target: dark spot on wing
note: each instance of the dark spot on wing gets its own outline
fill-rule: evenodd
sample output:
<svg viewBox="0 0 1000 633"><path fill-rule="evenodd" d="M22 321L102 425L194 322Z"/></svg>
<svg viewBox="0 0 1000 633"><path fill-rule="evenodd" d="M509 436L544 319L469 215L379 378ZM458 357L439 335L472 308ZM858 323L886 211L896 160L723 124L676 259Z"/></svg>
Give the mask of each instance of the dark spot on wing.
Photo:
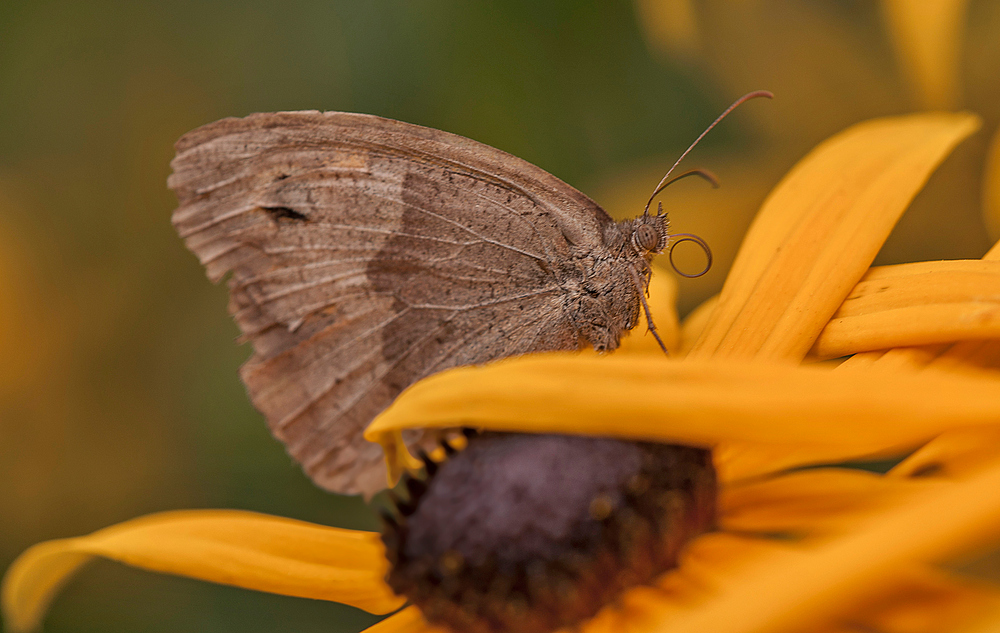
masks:
<svg viewBox="0 0 1000 633"><path fill-rule="evenodd" d="M280 206L272 206L270 207L263 207L271 217L276 222L282 219L286 219L290 220L303 222L308 221L308 217L302 213L288 207Z"/></svg>

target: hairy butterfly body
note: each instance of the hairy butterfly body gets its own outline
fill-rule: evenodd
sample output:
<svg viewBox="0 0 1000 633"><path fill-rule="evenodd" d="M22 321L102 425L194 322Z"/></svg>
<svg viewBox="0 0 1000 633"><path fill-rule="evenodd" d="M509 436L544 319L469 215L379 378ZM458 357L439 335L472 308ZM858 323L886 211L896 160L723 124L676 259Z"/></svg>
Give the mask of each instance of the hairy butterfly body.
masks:
<svg viewBox="0 0 1000 633"><path fill-rule="evenodd" d="M272 430L318 485L335 492L373 494L386 486L380 447L362 440L362 429L408 385L436 371L537 351L616 348L623 333L636 325L650 273L649 260L668 244L667 217L650 213L618 223L586 196L541 169L497 149L452 134L368 115L331 112L286 112L221 120L190 132L179 140L169 184L181 200L172 222L215 282L229 274L230 311L254 352L240 372L254 404L267 418Z"/></svg>

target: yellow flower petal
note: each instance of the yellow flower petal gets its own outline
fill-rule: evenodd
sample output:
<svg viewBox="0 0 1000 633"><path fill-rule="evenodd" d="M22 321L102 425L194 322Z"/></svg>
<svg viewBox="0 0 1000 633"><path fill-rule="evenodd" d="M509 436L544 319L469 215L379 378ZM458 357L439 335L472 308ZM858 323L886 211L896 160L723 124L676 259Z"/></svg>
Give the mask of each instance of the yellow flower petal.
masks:
<svg viewBox="0 0 1000 633"><path fill-rule="evenodd" d="M655 264L649 286L647 301L658 333L670 353L673 354L679 349L680 333L679 321L676 308L677 283L671 272ZM617 353L621 354L646 353L662 355L662 350L648 329L644 311L640 310L640 318L637 325L621 339L621 345Z"/></svg>
<svg viewBox="0 0 1000 633"><path fill-rule="evenodd" d="M932 476L937 478L963 476L975 471L996 458L1000 444L1000 427L981 427L979 428L955 429L939 435L897 465L887 474L891 477L913 477Z"/></svg>
<svg viewBox="0 0 1000 633"><path fill-rule="evenodd" d="M870 472L840 468L824 468L790 473L765 480L725 486L721 489L719 498L720 526L725 530L740 532L777 533L807 536L828 535L833 532L855 527L859 519L896 503L936 482L878 475Z"/></svg>
<svg viewBox="0 0 1000 633"><path fill-rule="evenodd" d="M922 106L929 109L949 109L955 107L959 101L959 71L960 49L963 38L968 0L883 0L882 6L903 71L908 78Z"/></svg>
<svg viewBox="0 0 1000 633"><path fill-rule="evenodd" d="M482 367L464 367L436 374L410 387L367 428L365 436L373 442L383 433L408 428L447 428L466 425L504 431L607 435L709 446L728 441L840 446L846 454L900 449L915 445L948 428L1000 423L1000 380L977 376L957 376L941 373L896 376L881 372L834 372L829 369L728 361L677 361L651 356L590 357L555 353L512 359Z"/></svg>
<svg viewBox="0 0 1000 633"><path fill-rule="evenodd" d="M841 445L807 444L788 444L736 441L724 441L713 448L713 456L719 481L724 482L736 482L771 474L802 466L837 463L852 459L887 457L899 455L899 451L894 449L873 451L865 447L859 447L853 451Z"/></svg>
<svg viewBox="0 0 1000 633"><path fill-rule="evenodd" d="M1000 608L994 608L988 616L983 618L977 622L976 626L967 627L962 629L962 633L996 633L1000 628Z"/></svg>
<svg viewBox="0 0 1000 633"><path fill-rule="evenodd" d="M971 114L931 113L870 121L852 127L819 145L785 177L766 201L750 229L723 288L718 308L688 357L722 356L797 361L805 355L827 322L865 272L897 220L935 168L958 142L978 128L979 120Z"/></svg>
<svg viewBox="0 0 1000 633"><path fill-rule="evenodd" d="M953 371L971 369L1000 369L1000 340L988 340L986 341L964 341L951 346L948 350L940 354L930 362L929 366L938 370L948 370Z"/></svg>
<svg viewBox="0 0 1000 633"><path fill-rule="evenodd" d="M955 576L928 566L907 565L886 575L880 586L874 587L855 605L841 605L833 617L805 629L811 631L840 631L838 624L853 623L844 633L861 631L938 633L952 630L997 607L1000 596L995 587ZM692 543L683 557L680 569L662 579L659 585L671 588L688 607L704 609L719 597L720 592L739 580L750 564L760 568L801 554L802 549L775 541L747 538L724 533L704 535ZM676 608L668 612L661 612L660 626L654 630L687 630L674 625L670 618L682 612Z"/></svg>
<svg viewBox="0 0 1000 633"><path fill-rule="evenodd" d="M864 523L853 533L830 541L822 546L787 552L786 556L767 558L732 575L716 598L684 611L670 624L678 631L726 631L730 633L754 633L809 630L819 623L829 620L850 605L864 603L868 595L877 590L902 569L912 568L914 563L935 561L968 552L1000 534L1000 464L995 462L973 477L916 494L906 503Z"/></svg>
<svg viewBox="0 0 1000 633"><path fill-rule="evenodd" d="M838 367L846 370L859 368L893 372L909 371L914 372L930 368L938 371L953 372L974 372L984 369L1000 369L1000 340L972 340L949 344L939 344L916 347L907 347L854 354Z"/></svg>
<svg viewBox="0 0 1000 633"><path fill-rule="evenodd" d="M698 536L681 554L679 568L662 576L653 587L637 587L627 590L616 603L606 606L594 617L580 625L580 633L651 633L659 631L675 631L671 623L682 611L708 599L713 595L719 582L749 562L761 560L782 551L782 547L773 541L718 532Z"/></svg>
<svg viewBox="0 0 1000 633"><path fill-rule="evenodd" d="M381 434L378 439L383 451L387 468L387 483L389 488L395 487L405 470L417 470L422 466L422 462L414 457L409 451L400 432Z"/></svg>
<svg viewBox="0 0 1000 633"><path fill-rule="evenodd" d="M947 345L929 345L931 346L900 348L859 353L852 356L839 365L836 369L846 371L855 369L884 371L897 373L902 372L913 372L922 370L942 352L950 346Z"/></svg>
<svg viewBox="0 0 1000 633"><path fill-rule="evenodd" d="M682 355L686 355L699 339L711 319L713 313L718 305L720 295L716 294L709 298L692 310L684 320L681 326L680 345Z"/></svg>
<svg viewBox="0 0 1000 633"><path fill-rule="evenodd" d="M840 368L844 370L859 368L876 368L889 371L917 371L931 366L938 370L953 371L963 371L969 369L1000 368L1000 341L994 340L981 341L971 340L948 345L930 345L919 347L896 348L887 350L858 353L841 364ZM1000 262L1000 241L982 258L983 262ZM942 264L942 261L930 264Z"/></svg>
<svg viewBox="0 0 1000 633"><path fill-rule="evenodd" d="M731 631L734 627L728 624L714 629L690 629L678 624L687 609L709 610L749 568L761 568L802 554L802 549L777 541L717 532L696 538L682 554L679 568L662 576L653 587L638 587L626 591L617 603L604 608L594 618L580 626L580 633L649 633L667 631ZM953 630L996 608L999 599L996 587L961 578L927 566L909 565L895 570L884 578L880 586L871 588L857 604L844 606L831 617L804 630L828 632L879 631L885 633L936 633ZM743 616L739 611L720 614L719 620L737 621ZM766 600L770 588L760 588ZM854 626L846 629L837 628L848 623Z"/></svg>
<svg viewBox="0 0 1000 633"><path fill-rule="evenodd" d="M888 475L896 477L908 477L929 475L951 477L968 473L995 457L995 448L1000 440L1000 428L971 428L950 430L938 436L892 469ZM965 371L975 368L1000 368L1000 341L981 341L971 340L948 346L893 349L883 353L857 354L841 367L872 366L891 371L907 370L912 371L929 368L941 371ZM984 262L995 262L1000 259L1000 244L993 247L983 258Z"/></svg>
<svg viewBox="0 0 1000 633"><path fill-rule="evenodd" d="M983 180L983 212L986 225L995 239L1000 236L1000 129L992 137L985 164ZM995 251L998 246L994 246Z"/></svg>
<svg viewBox="0 0 1000 633"><path fill-rule="evenodd" d="M394 611L405 601L395 596L383 581L387 566L378 534L340 529L249 512L220 510L167 512L134 519L84 536L41 543L26 550L7 571L0 594L5 620L11 631L28 631L38 626L49 604L69 576L92 557L100 556L144 569L279 594L334 601L350 605L378 614Z"/></svg>
<svg viewBox="0 0 1000 633"><path fill-rule="evenodd" d="M751 564L761 563L770 558L784 556L788 549L787 544L775 539L769 539L724 532L714 532L697 537L685 550L680 558L678 569L665 575L660 585L672 585L675 581L674 576L684 584L691 584L697 591L707 589L711 592L717 591L720 586L728 582L726 579Z"/></svg>
<svg viewBox="0 0 1000 633"><path fill-rule="evenodd" d="M837 620L830 628L822 627L815 633L857 633L861 631L877 631L881 633L940 633L946 631L962 631L969 633L966 627L997 611L1000 606L1000 594L995 586L928 567L915 567L906 573L894 578L891 586L862 601L858 606Z"/></svg>
<svg viewBox="0 0 1000 633"><path fill-rule="evenodd" d="M873 268L864 276L823 329L811 353L820 358L833 358L858 352L973 339L1000 338L1000 261L959 260L955 261L925 262Z"/></svg>

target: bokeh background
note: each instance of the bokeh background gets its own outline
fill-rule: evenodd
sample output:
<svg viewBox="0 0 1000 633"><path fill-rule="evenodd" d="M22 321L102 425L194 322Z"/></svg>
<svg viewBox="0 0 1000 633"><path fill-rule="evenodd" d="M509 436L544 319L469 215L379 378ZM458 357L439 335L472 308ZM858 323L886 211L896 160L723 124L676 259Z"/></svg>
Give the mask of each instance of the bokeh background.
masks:
<svg viewBox="0 0 1000 633"><path fill-rule="evenodd" d="M242 508L353 528L376 528L374 517L359 499L331 496L312 487L248 403L235 371L249 351L236 345L223 287L211 286L169 225L175 201L165 186L174 139L201 123L260 110L359 110L466 135L532 161L597 199L615 216L634 215L673 158L734 98L754 88L775 91L776 100L751 102L708 137L687 162L716 171L724 187L714 192L695 180L682 182L662 198L677 230L702 234L717 252L717 266L705 278L680 283L682 314L717 291L748 223L767 192L797 159L824 138L859 120L926 109L970 109L984 116L984 130L957 150L920 195L880 255L880 264L932 258L979 257L987 249L1000 194L981 181L1000 110L1000 4L991 0L644 0L478 1L456 0L151 1L6 0L0 4L0 571L25 547L41 540L82 534L144 513L177 508ZM376 618L340 605L267 595L141 572L101 561L87 568L57 600L47 621L47 631L358 631Z"/></svg>

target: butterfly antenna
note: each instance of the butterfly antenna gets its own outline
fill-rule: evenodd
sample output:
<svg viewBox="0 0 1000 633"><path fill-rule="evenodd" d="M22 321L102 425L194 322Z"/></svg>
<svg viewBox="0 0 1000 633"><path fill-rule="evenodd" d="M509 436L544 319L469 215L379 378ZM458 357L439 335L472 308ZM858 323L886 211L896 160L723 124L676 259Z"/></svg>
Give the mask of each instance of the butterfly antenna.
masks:
<svg viewBox="0 0 1000 633"><path fill-rule="evenodd" d="M673 183L690 176L696 176L700 177L711 184L714 189L720 186L717 176L713 173L704 169L694 169L682 173L661 184L653 193L650 199L650 202L663 190ZM647 203L645 211L648 216L649 203Z"/></svg>
<svg viewBox="0 0 1000 633"><path fill-rule="evenodd" d="M711 130L736 108L749 100L760 97L773 98L773 93L763 90L749 93L739 98L712 122L681 155L670 168L657 186L647 202L645 206L644 212L648 214L649 207L655 197L668 183L671 174L678 165Z"/></svg>
<svg viewBox="0 0 1000 633"><path fill-rule="evenodd" d="M713 264L713 256L709 245L700 236L684 233L686 234L675 234L669 237L676 240L671 245L668 250L668 255L671 266L677 274L687 278L696 278L706 274ZM674 249L683 242L692 242L699 246L703 251L706 257L706 265L702 270L694 274L685 273L679 269L674 260Z"/></svg>

